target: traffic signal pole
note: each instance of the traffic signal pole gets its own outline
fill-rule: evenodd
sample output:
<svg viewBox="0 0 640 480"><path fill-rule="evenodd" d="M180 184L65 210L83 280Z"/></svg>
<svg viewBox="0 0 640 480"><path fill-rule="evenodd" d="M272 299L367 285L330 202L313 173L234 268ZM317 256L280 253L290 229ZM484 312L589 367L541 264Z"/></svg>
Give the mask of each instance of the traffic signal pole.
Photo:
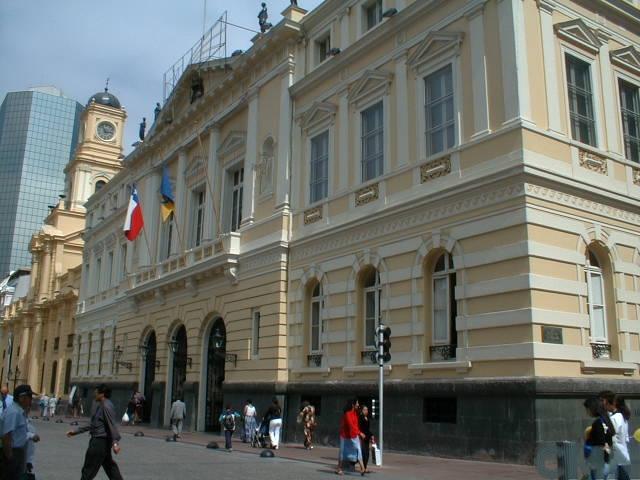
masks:
<svg viewBox="0 0 640 480"><path fill-rule="evenodd" d="M383 428L384 406L384 346L384 325L380 325L377 332L378 336L378 354L379 376L379 426L378 445L380 452L380 466L383 466Z"/></svg>

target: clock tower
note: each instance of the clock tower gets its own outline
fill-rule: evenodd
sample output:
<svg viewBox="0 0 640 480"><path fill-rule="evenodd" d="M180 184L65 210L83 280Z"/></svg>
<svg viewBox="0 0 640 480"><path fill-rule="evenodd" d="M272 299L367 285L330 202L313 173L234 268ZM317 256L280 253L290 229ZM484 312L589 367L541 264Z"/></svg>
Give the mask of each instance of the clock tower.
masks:
<svg viewBox="0 0 640 480"><path fill-rule="evenodd" d="M122 146L126 112L120 104L119 100L105 88L104 92L97 93L90 98L81 118L80 138L73 158L65 169L65 191L68 208L75 211L84 211L84 204L90 196L112 178L122 167L123 150Z"/></svg>

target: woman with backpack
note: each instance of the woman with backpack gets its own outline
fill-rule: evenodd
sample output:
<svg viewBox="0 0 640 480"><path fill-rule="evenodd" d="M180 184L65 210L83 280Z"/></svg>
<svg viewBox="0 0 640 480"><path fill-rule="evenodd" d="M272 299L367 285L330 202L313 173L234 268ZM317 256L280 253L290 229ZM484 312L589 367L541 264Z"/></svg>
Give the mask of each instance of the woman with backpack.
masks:
<svg viewBox="0 0 640 480"><path fill-rule="evenodd" d="M240 414L232 410L230 405L227 405L225 411L219 416L219 421L223 427L224 431L225 439L225 447L227 451L232 452L232 436L236 428L236 419L240 419Z"/></svg>
<svg viewBox="0 0 640 480"><path fill-rule="evenodd" d="M584 406L589 416L595 419L590 428L587 429L584 448L584 455L590 471L591 480L595 480L606 479L609 473L609 464L612 452L613 438L616 432L607 412L604 407L601 401L598 397L589 397L584 401Z"/></svg>

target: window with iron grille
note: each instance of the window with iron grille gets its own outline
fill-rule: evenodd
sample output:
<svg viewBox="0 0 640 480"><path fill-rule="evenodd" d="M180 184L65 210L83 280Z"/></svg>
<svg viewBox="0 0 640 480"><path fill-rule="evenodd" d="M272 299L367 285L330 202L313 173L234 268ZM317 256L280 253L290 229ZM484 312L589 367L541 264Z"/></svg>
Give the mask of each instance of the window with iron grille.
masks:
<svg viewBox="0 0 640 480"><path fill-rule="evenodd" d="M627 159L636 162L640 162L640 89L636 86L627 82L619 80L621 110L623 129L625 153Z"/></svg>
<svg viewBox="0 0 640 480"><path fill-rule="evenodd" d="M455 130L454 97L452 71L452 67L451 64L431 74L425 78L425 114L427 154L432 155L453 148L455 141Z"/></svg>
<svg viewBox="0 0 640 480"><path fill-rule="evenodd" d="M566 55L567 84L572 138L577 141L593 146L597 144L596 135L595 119L591 79L590 64L584 61L570 55Z"/></svg>
<svg viewBox="0 0 640 480"><path fill-rule="evenodd" d="M325 131L311 139L310 179L310 203L315 203L327 197L328 193L328 167L329 145L329 132Z"/></svg>
<svg viewBox="0 0 640 480"><path fill-rule="evenodd" d="M362 181L365 182L375 178L383 174L384 154L384 147L383 108L383 102L381 101L361 112L362 132Z"/></svg>

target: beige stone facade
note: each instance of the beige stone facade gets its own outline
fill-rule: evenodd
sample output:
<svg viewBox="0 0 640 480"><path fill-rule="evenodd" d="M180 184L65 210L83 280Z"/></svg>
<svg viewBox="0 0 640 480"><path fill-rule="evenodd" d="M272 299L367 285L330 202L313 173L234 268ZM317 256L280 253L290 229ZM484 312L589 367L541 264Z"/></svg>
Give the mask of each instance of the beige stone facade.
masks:
<svg viewBox="0 0 640 480"><path fill-rule="evenodd" d="M73 355L75 344L75 317L81 281L85 220L84 203L91 194L105 184L121 168L122 132L126 115L123 109L91 100L82 116L82 133L73 158L66 167L66 188L57 205L51 209L40 231L33 235L29 248L32 258L29 290L26 296L15 300L4 309L0 323L3 355L13 374L5 380L11 387L16 383L29 383L36 392L66 398L70 391L72 374L77 367L77 360ZM97 126L106 123L115 128L102 131Z"/></svg>
<svg viewBox="0 0 640 480"><path fill-rule="evenodd" d="M126 168L86 204L91 216L117 194L121 205L99 225L88 225L85 271L93 272L112 244L128 252L119 281L97 286L90 273L83 287L77 334L92 340L81 344L79 381L89 383L110 375L124 393L139 386L151 400L146 416L166 425L169 402L182 395L191 406L191 428L214 429L223 398L238 404L247 393L264 403L274 393L283 397L290 422L301 399L313 400L325 414L322 435L332 435L332 421L347 396L357 394L369 401L375 394L374 329L380 322L392 327L392 361L386 365L391 418L386 437L393 448L413 449L407 430L421 437L421 451L483 455L502 460L532 461L535 443L564 439L581 431L579 396L607 387L636 397L640 346L640 231L639 226L640 13L631 3L535 0L405 1L327 0L310 13L292 7L268 33L255 38L251 49L235 57L189 67L144 142L126 159ZM120 232L130 183L136 183L145 215L145 235L125 247ZM158 191L165 166L173 182L177 208L174 223L161 223ZM98 376L96 340L105 331L118 360L113 370ZM497 421L495 437L482 426ZM200 81L204 95L193 94Z"/></svg>

